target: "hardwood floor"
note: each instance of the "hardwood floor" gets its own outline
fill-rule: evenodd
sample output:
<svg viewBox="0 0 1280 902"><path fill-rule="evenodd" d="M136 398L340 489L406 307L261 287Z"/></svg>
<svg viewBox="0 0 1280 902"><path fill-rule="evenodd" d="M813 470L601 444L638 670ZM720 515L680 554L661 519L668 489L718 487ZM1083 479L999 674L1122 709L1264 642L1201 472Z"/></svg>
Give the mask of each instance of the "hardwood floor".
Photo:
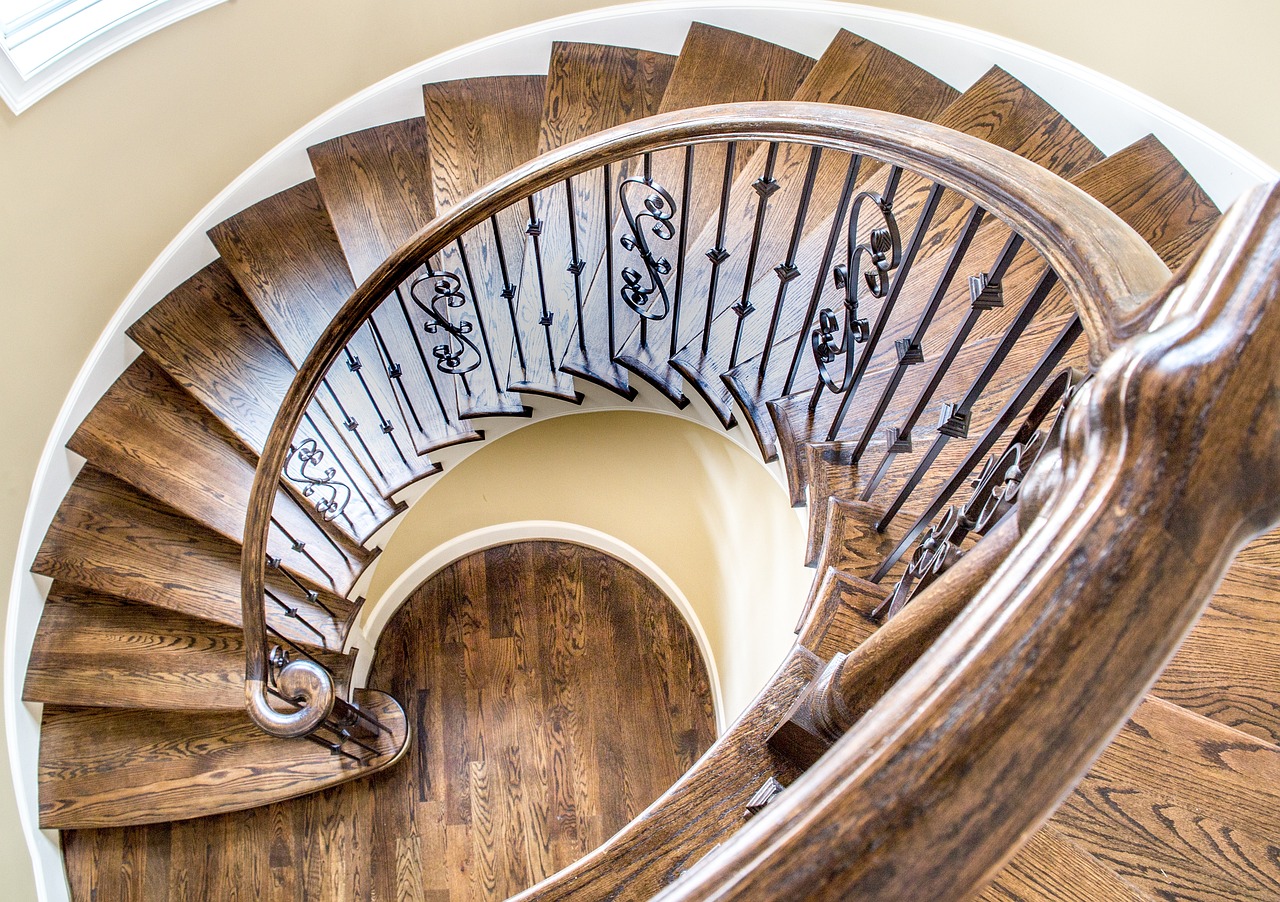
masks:
<svg viewBox="0 0 1280 902"><path fill-rule="evenodd" d="M600 552L567 543L525 542L481 551L452 564L417 589L383 632L369 684L401 700L413 722L414 740L406 759L388 772L304 798L230 815L146 827L63 832L63 843L74 900L188 900L205 899L460 900L505 898L563 867L604 841L663 791L712 743L716 727L707 672L691 632L671 603L643 576Z"/></svg>

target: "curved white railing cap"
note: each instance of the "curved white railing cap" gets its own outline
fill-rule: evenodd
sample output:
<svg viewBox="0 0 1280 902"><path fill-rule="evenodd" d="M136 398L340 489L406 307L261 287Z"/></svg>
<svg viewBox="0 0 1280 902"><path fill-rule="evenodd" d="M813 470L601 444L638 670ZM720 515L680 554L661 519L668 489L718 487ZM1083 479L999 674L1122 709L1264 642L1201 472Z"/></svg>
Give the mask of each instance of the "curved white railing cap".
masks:
<svg viewBox="0 0 1280 902"><path fill-rule="evenodd" d="M966 87L992 65L1001 65L1056 107L1104 151L1111 152L1152 131L1163 141L1222 208L1253 184L1278 178L1275 170L1231 141L1148 96L1102 74L1025 44L962 25L911 14L828 0L658 0L582 12L520 27L449 50L393 75L332 108L279 143L209 202L151 264L112 318L79 373L44 446L20 533L8 612L4 656L4 712L8 749L21 821L35 862L39 898L53 902L68 898L56 834L38 830L37 778L39 711L21 701L21 685L48 583L28 571L59 503L79 469L80 459L63 448L78 424L139 351L123 332L134 320L217 255L204 232L240 209L313 176L305 149L311 145L355 130L422 114L421 83L482 75L544 72L553 40L611 43L670 53L679 52L689 22L697 21L742 31L817 57L840 27L859 33L931 71L958 88Z"/></svg>

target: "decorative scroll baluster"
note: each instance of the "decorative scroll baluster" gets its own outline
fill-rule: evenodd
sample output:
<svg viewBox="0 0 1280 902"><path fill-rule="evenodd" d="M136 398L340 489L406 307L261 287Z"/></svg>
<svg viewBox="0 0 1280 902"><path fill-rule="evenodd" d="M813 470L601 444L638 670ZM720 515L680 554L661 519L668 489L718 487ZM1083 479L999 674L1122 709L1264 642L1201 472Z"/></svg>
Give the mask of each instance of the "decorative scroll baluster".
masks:
<svg viewBox="0 0 1280 902"><path fill-rule="evenodd" d="M538 285L540 306L541 311L538 323L543 329L547 349L549 369L554 372L557 368L552 337L552 327L554 318L548 306L541 243L543 224L537 217L534 199L532 195L527 198L528 218L525 232L531 239Z"/></svg>
<svg viewBox="0 0 1280 902"><path fill-rule="evenodd" d="M348 484L337 479L337 473L334 467L323 467L325 452L314 439L304 439L296 445L292 445L285 463L284 476L299 487L304 498L313 499L314 508L324 520L330 521L342 514L350 500L352 492Z"/></svg>
<svg viewBox="0 0 1280 902"><path fill-rule="evenodd" d="M622 284L620 291L623 302L641 318L642 329L645 320L662 320L671 312L671 302L664 279L671 271L671 264L665 256L657 256L650 244L646 230L662 241L670 241L676 235L673 221L677 208L674 200L666 188L654 181L649 171L650 161L646 158L644 175L625 178L618 187L618 199L630 233L621 236L620 243L624 249L638 254L644 267L644 274L632 266L621 269ZM633 185L639 185L643 196L639 212L633 205L628 187ZM652 220L652 226L646 226L642 221L647 218ZM657 292L657 304L652 296Z"/></svg>
<svg viewBox="0 0 1280 902"><path fill-rule="evenodd" d="M809 152L809 158L786 257L774 270L779 279L778 289L758 371L757 385L762 386L766 375L790 283L801 274L795 264L812 195L821 160L822 148L814 145Z"/></svg>
<svg viewBox="0 0 1280 902"><path fill-rule="evenodd" d="M863 500L867 500L887 474L897 454L912 451L912 432L982 314L988 310L1001 308L1003 304L1002 280L1023 242L1021 237L1015 234L1007 240L990 272L970 277L970 310L957 328L946 351L935 366L928 382L921 391L913 407L901 425L887 430L888 446L863 495Z"/></svg>
<svg viewBox="0 0 1280 902"><path fill-rule="evenodd" d="M868 319L859 316L859 297L864 283L873 298L883 298L889 292L889 276L901 263L901 245L897 223L892 211L891 198L871 192L862 192L852 201L848 230L846 262L833 268L835 286L844 292L844 325L840 325L832 308L824 308L819 312L817 325L811 333L811 347L819 378L810 400L810 411L815 410L824 387L836 395L853 388L858 372L855 345L867 342L870 332ZM879 211L885 223L885 227L872 229L867 241L859 244L857 237L860 209L865 202L871 202ZM831 373L830 365L841 359L845 363L839 380ZM861 272L863 279L858 279L859 263L865 257L871 268ZM875 346L869 346L864 356L868 356ZM835 341L836 334L841 334L841 341ZM896 187L896 181L891 178L891 186Z"/></svg>
<svg viewBox="0 0 1280 902"><path fill-rule="evenodd" d="M774 176L779 147L778 142L770 142L766 157L764 172L752 185L758 196L752 236L744 278L742 297L730 308L736 315L734 336L731 349L729 368L737 366L740 346L746 318L757 309L749 301L769 200L780 187Z"/></svg>
<svg viewBox="0 0 1280 902"><path fill-rule="evenodd" d="M478 305L473 303L475 317L484 351L484 356L488 364L488 368L496 390L500 393L506 388L499 377L483 314ZM467 282L471 286L474 294L474 287L477 283L473 277L467 252L461 238L455 244L463 268L463 272Z"/></svg>
<svg viewBox="0 0 1280 902"><path fill-rule="evenodd" d="M465 390L471 392L465 376L477 369L483 360L477 345L468 337L475 328L471 322L460 316L458 324L452 323L448 310L462 308L467 300L461 289L461 280L454 272L436 271L429 267L426 275L414 279L410 286L410 296L414 302L429 318L422 326L426 333L436 335L443 331L446 337L442 343L433 346L432 353L436 361L436 367L441 373L460 377ZM426 298L419 296L419 288L430 285L432 294Z"/></svg>
<svg viewBox="0 0 1280 902"><path fill-rule="evenodd" d="M708 352L719 281L719 268L731 255L725 247L725 239L730 195L735 165L737 146L736 142L731 142L727 145L723 173L717 224L715 246L705 253L712 264L702 334L701 354L704 358Z"/></svg>
<svg viewBox="0 0 1280 902"><path fill-rule="evenodd" d="M985 215L983 208L975 206L971 211L961 236L953 248L947 263L939 277L929 302L922 313L911 337L897 341L898 362L874 410L867 420L860 438L851 456L851 462L856 463L865 451L909 366L924 363L923 348L924 337L954 278Z"/></svg>
<svg viewBox="0 0 1280 902"><path fill-rule="evenodd" d="M1057 447L1061 429L1061 422L1071 398L1081 383L1080 373L1065 369L1055 377L1000 455L988 457L980 474L973 482L973 492L964 504L951 506L941 520L924 531L906 569L888 596L871 615L878 620L891 618L960 559L963 555L962 546L969 533L984 536L1011 511L1016 502L1023 478L1040 457ZM1068 326L1066 348L1080 335L1078 319ZM1047 430L1040 428L1056 406L1058 413ZM952 480L957 483L967 477L967 472Z"/></svg>
<svg viewBox="0 0 1280 902"><path fill-rule="evenodd" d="M433 396L442 418L447 423L452 423L448 408L445 403L436 381L435 368L429 363L417 329L414 325L403 296L401 289L397 287L394 293L408 332L412 338Z"/></svg>
<svg viewBox="0 0 1280 902"><path fill-rule="evenodd" d="M782 392L783 396L789 395L793 390L800 368L806 343L805 338L813 328L824 283L821 274L830 270L833 264L843 221L848 209L861 164L861 155L853 154L850 158L844 182L834 215L823 257L818 269L819 276L815 281L803 326L797 338L796 346Z"/></svg>

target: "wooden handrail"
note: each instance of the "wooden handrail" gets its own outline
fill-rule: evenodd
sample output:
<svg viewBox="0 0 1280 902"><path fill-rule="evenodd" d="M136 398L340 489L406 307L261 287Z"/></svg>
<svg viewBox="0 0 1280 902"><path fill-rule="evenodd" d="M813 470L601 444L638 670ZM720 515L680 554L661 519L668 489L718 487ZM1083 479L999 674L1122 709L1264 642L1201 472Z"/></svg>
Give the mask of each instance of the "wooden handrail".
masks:
<svg viewBox="0 0 1280 902"><path fill-rule="evenodd" d="M287 391L262 452L247 509L242 572L242 601L246 648L246 694L249 713L262 728L279 737L303 735L311 729L318 712L332 707L333 683L309 674L293 681L294 697L304 705L299 712L283 714L268 702L263 595L271 507L295 431L326 372L359 327L384 300L431 256L502 210L579 173L654 150L715 141L792 141L866 155L915 171L962 194L1003 220L1045 257L1077 304L1095 357L1100 359L1142 325L1151 314L1147 301L1169 276L1166 268L1141 238L1097 201L1033 163L976 138L925 122L878 111L789 102L724 105L662 115L603 132L539 157L465 199L406 242L361 285L324 330Z"/></svg>
<svg viewBox="0 0 1280 902"><path fill-rule="evenodd" d="M1198 617L1240 546L1280 521L1280 217L1280 185L1260 187L1235 205L1198 255L1161 293L1151 332L1133 338L1108 359L1075 401L1067 419L1060 460L1043 460L1029 477L1028 491L1042 507L1023 527L1023 537L971 603L912 669L837 742L824 758L719 850L658 898L665 900L969 898L990 880L1056 806L1126 720Z"/></svg>

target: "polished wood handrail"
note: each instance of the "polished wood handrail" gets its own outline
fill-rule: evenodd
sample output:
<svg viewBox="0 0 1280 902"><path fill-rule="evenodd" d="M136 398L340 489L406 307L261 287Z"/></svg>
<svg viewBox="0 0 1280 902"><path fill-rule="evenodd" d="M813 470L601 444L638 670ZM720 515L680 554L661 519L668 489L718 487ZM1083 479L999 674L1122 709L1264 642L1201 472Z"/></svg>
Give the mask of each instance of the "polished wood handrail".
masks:
<svg viewBox="0 0 1280 902"><path fill-rule="evenodd" d="M373 310L432 255L504 209L571 176L650 151L714 141L793 141L870 156L921 174L960 193L1005 221L1047 260L1077 304L1095 359L1100 359L1143 325L1152 313L1148 300L1168 278L1168 271L1142 239L1097 201L1035 164L981 140L932 124L884 112L816 104L785 102L714 106L658 116L599 133L544 155L516 169L456 205L401 246L356 291L324 330L287 391L261 455L247 510L242 571L242 599L246 648L246 697L250 714L266 731L279 736L301 736L314 729L317 713L331 707L334 687L319 674L298 674L291 682L291 693L304 704L299 712L282 713L269 703L266 690L267 665L262 604L271 507L295 430L334 359Z"/></svg>
<svg viewBox="0 0 1280 902"><path fill-rule="evenodd" d="M1040 506L1037 516L1021 518L1022 538L972 601L924 656L786 793L660 899L966 899L987 883L1058 804L1132 712L1198 617L1240 546L1280 522L1280 236L1280 184L1258 188L1235 205L1194 260L1162 291L1151 331L1134 338L1110 357L1072 405L1059 458L1043 460L1029 476L1028 491ZM915 602L929 607L929 591Z"/></svg>

